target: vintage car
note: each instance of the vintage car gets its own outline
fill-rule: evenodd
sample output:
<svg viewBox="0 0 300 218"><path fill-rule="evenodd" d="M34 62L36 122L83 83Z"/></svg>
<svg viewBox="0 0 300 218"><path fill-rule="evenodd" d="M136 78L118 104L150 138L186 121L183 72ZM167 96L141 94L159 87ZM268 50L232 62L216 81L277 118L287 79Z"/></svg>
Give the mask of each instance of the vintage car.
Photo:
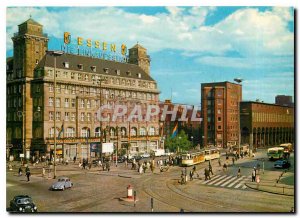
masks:
<svg viewBox="0 0 300 218"><path fill-rule="evenodd" d="M37 212L37 208L35 204L33 202L31 198L27 195L17 195L19 196L15 196L10 202L10 209L9 207L10 212L25 212L29 213L33 212Z"/></svg>
<svg viewBox="0 0 300 218"><path fill-rule="evenodd" d="M57 179L59 180L58 181L54 183L51 187L52 190L62 190L62 191L68 188L70 188L74 185L73 184L68 177L61 177Z"/></svg>
<svg viewBox="0 0 300 218"><path fill-rule="evenodd" d="M290 167L290 163L286 160L278 160L274 163L274 167L277 168L289 168Z"/></svg>

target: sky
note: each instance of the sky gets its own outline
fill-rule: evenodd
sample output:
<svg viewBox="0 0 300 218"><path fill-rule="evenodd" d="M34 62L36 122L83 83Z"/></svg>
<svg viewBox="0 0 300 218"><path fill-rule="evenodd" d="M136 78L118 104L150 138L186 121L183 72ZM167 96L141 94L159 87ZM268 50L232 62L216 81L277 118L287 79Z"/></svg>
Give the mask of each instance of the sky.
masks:
<svg viewBox="0 0 300 218"><path fill-rule="evenodd" d="M274 104L276 95L290 95L294 97L294 13L293 8L285 7L217 7L213 6L207 7L181 7L170 6L166 7L8 7L6 11L6 57L13 56L11 36L17 31L17 26L31 17L42 25L49 38L49 50L59 49L63 41L63 32L70 32L73 38L79 36L84 39L101 40L118 45L125 43L129 49L137 43L146 48L151 58L151 76L157 81L160 92L160 100L171 99L176 103L199 105L201 101L201 83L228 81L233 82L235 78L243 78L243 101L258 100Z"/></svg>

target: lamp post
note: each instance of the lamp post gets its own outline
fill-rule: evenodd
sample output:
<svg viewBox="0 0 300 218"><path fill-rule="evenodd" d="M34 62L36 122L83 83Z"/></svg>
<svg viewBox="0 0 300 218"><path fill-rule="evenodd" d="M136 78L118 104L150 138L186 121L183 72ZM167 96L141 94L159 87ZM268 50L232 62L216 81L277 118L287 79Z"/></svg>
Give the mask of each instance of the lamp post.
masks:
<svg viewBox="0 0 300 218"><path fill-rule="evenodd" d="M194 139L193 141L194 137L192 136L191 135L192 144L194 148Z"/></svg>
<svg viewBox="0 0 300 218"><path fill-rule="evenodd" d="M240 98L238 98L238 102L237 107L238 105L237 109L238 107L238 131L239 129L238 134L239 132L238 136L239 134L238 142L238 146L239 156L240 154L240 149L241 139L241 135L240 120ZM244 79L238 78L236 78L233 80L239 84L241 84L243 80ZM251 154L251 151L250 152Z"/></svg>
<svg viewBox="0 0 300 218"><path fill-rule="evenodd" d="M57 148L56 141L56 57L59 56L63 55L65 53L62 51L47 51L48 54L54 57L54 166L54 172L53 179L57 178L56 177L56 146Z"/></svg>

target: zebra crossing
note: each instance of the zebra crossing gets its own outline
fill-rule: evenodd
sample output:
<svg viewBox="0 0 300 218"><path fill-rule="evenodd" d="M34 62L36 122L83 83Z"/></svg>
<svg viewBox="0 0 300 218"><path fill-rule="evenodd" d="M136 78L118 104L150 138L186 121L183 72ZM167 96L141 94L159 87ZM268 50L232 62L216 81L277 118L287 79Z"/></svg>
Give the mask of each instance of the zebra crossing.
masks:
<svg viewBox="0 0 300 218"><path fill-rule="evenodd" d="M222 187L227 188L241 189L242 190L246 189L247 187L245 184L245 183L250 181L251 177L252 176L243 176L239 177L231 175L213 175L210 180L202 181L200 181L200 184L205 185Z"/></svg>

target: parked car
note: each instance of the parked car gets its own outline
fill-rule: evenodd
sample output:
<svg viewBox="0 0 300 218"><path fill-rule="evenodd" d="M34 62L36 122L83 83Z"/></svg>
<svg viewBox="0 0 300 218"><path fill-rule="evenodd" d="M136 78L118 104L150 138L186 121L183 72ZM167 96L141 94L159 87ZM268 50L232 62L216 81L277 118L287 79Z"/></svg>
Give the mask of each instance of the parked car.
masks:
<svg viewBox="0 0 300 218"><path fill-rule="evenodd" d="M15 196L10 202L10 212L37 212L37 208L35 204L33 202L31 197L27 195L17 195L19 196Z"/></svg>
<svg viewBox="0 0 300 218"><path fill-rule="evenodd" d="M149 153L145 153L140 156L143 158L149 158L150 156L150 154Z"/></svg>
<svg viewBox="0 0 300 218"><path fill-rule="evenodd" d="M73 185L73 184L68 177L61 177L57 179L59 180L58 181L54 183L51 187L52 190L62 190L62 191L67 188L71 188Z"/></svg>
<svg viewBox="0 0 300 218"><path fill-rule="evenodd" d="M278 160L274 163L274 167L277 168L289 168L290 167L290 163L286 160Z"/></svg>
<svg viewBox="0 0 300 218"><path fill-rule="evenodd" d="M117 161L118 163L122 163L125 162L126 158L123 156L119 156Z"/></svg>

